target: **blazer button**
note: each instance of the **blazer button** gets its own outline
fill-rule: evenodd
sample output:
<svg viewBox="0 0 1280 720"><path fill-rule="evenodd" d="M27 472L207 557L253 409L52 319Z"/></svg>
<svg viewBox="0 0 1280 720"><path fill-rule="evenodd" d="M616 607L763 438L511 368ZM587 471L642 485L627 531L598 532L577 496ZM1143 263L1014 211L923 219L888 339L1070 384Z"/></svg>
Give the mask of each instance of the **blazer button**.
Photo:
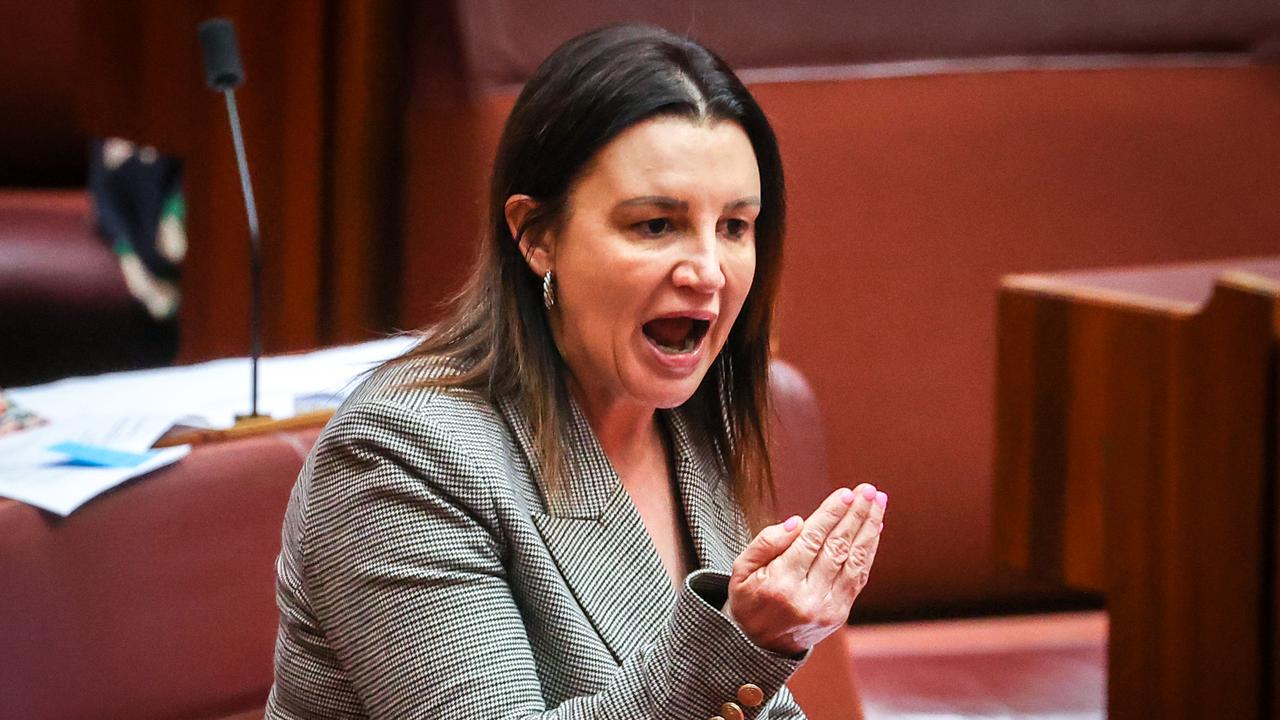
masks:
<svg viewBox="0 0 1280 720"><path fill-rule="evenodd" d="M722 705L721 714L725 720L744 720L744 714L740 706L732 702L727 702Z"/></svg>
<svg viewBox="0 0 1280 720"><path fill-rule="evenodd" d="M759 707L762 703L764 698L764 694L761 688L755 684L747 683L741 686L737 691L737 698L741 704L752 708Z"/></svg>
<svg viewBox="0 0 1280 720"><path fill-rule="evenodd" d="M708 720L725 720L722 716L716 715L718 716L713 716Z"/></svg>

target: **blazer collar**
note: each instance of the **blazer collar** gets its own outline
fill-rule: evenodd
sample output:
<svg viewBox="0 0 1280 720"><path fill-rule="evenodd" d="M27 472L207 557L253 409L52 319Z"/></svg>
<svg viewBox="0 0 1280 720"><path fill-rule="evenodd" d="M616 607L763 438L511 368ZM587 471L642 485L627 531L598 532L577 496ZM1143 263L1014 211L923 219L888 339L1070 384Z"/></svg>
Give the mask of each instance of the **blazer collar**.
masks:
<svg viewBox="0 0 1280 720"><path fill-rule="evenodd" d="M675 591L639 515L576 401L571 403L565 454L565 471L560 492L548 492L528 420L511 401L499 401L498 406L513 431L540 493L541 509L530 509L531 518L568 587L618 662L649 642L666 620L675 601ZM729 545L740 536L740 514L730 501L726 483L710 448L679 410L659 413L671 443L675 479L698 566L728 570L737 551Z"/></svg>
<svg viewBox="0 0 1280 720"><path fill-rule="evenodd" d="M589 520L597 520L602 516L616 492L622 490L620 482L579 405L571 399L565 451L565 471L560 492L551 492L548 479L543 472L531 424L517 405L508 398L498 402L499 408L515 436L537 486L544 513L556 517Z"/></svg>
<svg viewBox="0 0 1280 720"><path fill-rule="evenodd" d="M666 424L671 442L675 479L699 566L728 571L739 550L736 546L745 540L746 523L732 496L732 492L726 473L717 458L704 428L695 428L685 414L677 409L660 413Z"/></svg>

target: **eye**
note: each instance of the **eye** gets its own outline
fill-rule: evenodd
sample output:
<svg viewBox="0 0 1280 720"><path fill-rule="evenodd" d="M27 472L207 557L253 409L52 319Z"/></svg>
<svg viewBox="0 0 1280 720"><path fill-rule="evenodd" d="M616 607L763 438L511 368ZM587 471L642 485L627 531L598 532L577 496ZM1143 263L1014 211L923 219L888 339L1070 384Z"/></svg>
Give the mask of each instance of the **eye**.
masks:
<svg viewBox="0 0 1280 720"><path fill-rule="evenodd" d="M724 233L729 237L735 239L739 239L745 236L751 228L751 223L745 220L734 218L724 221Z"/></svg>
<svg viewBox="0 0 1280 720"><path fill-rule="evenodd" d="M655 218L639 223L634 226L641 234L651 237L659 237L666 234L675 228L673 224L668 218Z"/></svg>

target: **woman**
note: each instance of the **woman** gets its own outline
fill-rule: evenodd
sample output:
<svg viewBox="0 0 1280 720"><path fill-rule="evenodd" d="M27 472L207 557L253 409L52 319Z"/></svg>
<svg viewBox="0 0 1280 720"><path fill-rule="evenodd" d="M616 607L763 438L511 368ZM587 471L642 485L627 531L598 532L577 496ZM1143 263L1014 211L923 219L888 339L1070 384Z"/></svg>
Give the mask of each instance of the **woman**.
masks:
<svg viewBox="0 0 1280 720"><path fill-rule="evenodd" d="M764 436L770 318L780 270L784 191L776 140L761 110L730 70L703 47L655 28L622 26L580 35L549 57L522 91L504 130L493 174L487 245L479 268L444 320L410 354L379 369L355 392L327 427L299 478L286 515L278 585L281 621L268 717L613 718L804 717L783 685L812 645L843 624L873 562L887 497L867 485L835 492L809 518L768 525L750 540L748 517L758 517L773 488Z"/></svg>

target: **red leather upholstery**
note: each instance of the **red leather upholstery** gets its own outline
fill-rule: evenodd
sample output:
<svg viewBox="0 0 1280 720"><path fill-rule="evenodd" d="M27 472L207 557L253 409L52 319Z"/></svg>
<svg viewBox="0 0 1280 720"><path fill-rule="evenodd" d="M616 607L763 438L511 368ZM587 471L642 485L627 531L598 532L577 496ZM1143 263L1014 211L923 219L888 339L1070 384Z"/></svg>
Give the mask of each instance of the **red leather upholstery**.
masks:
<svg viewBox="0 0 1280 720"><path fill-rule="evenodd" d="M10 501L0 500L0 632L5 654L0 690L5 718L177 718L212 717L261 708L270 685L277 613L274 602L274 559L278 551L283 510L297 472L318 431L310 430L200 447L178 464L122 486L65 519Z"/></svg>
<svg viewBox="0 0 1280 720"><path fill-rule="evenodd" d="M145 310L130 296L116 258L92 230L87 193L75 190L0 190L0 339L0 387L28 385L61 377L152 366L162 362L169 351Z"/></svg>
<svg viewBox="0 0 1280 720"><path fill-rule="evenodd" d="M825 431L818 403L808 382L794 366L785 361L774 360L770 368L773 409L771 420L771 455L777 488L776 518L781 519L794 514L806 516L833 490L828 476Z"/></svg>
<svg viewBox="0 0 1280 720"><path fill-rule="evenodd" d="M1091 612L848 627L840 633L854 665L861 699L869 717L1104 717L1106 713L1106 658L1107 620L1103 612Z"/></svg>

